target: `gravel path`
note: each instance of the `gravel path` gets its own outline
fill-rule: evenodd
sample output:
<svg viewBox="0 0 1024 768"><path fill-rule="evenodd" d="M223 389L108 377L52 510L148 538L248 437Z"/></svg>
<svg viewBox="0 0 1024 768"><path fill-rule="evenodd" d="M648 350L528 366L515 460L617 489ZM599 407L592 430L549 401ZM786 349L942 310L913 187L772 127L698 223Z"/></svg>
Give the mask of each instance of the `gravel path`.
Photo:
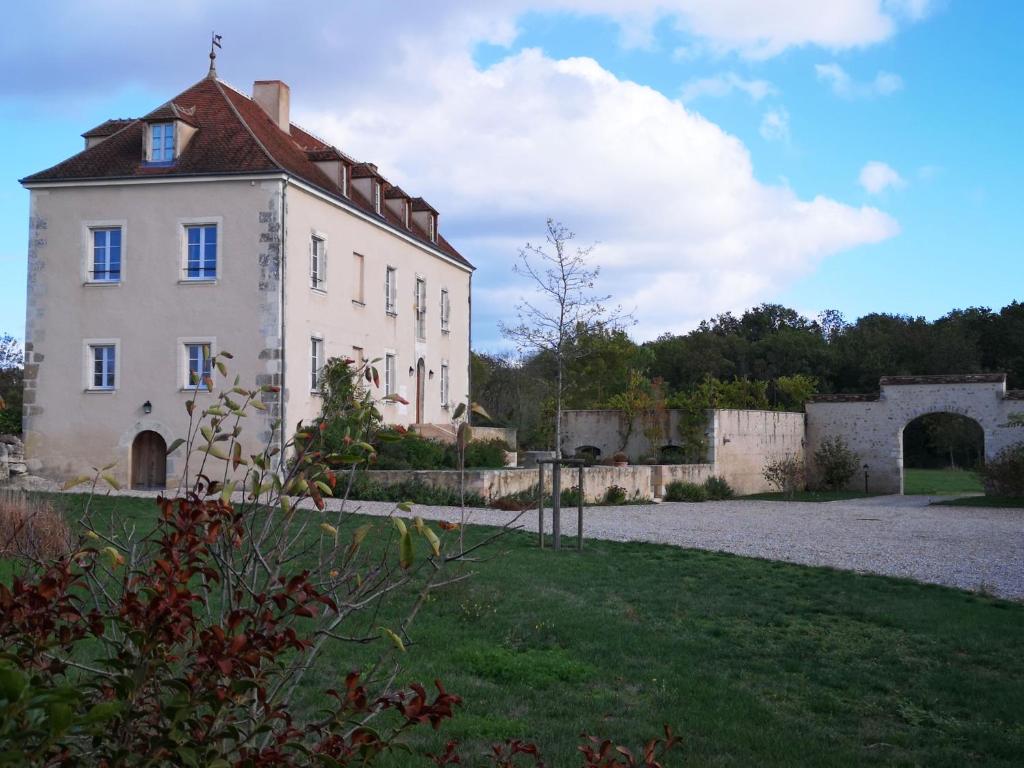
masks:
<svg viewBox="0 0 1024 768"><path fill-rule="evenodd" d="M584 537L609 540L653 542L790 562L889 575L990 593L1015 600L1024 600L1024 510L970 507L928 506L929 497L884 496L867 499L821 503L738 501L585 508ZM515 513L486 509L468 510L470 524L503 525L514 517ZM414 513L426 519L459 520L459 508L414 505ZM363 514L388 515L395 505L381 502L352 502ZM563 537L576 535L576 509L562 513ZM525 512L518 523L536 532L536 509ZM550 508L546 516L546 530L550 531ZM575 546L575 541L563 540L563 546Z"/></svg>

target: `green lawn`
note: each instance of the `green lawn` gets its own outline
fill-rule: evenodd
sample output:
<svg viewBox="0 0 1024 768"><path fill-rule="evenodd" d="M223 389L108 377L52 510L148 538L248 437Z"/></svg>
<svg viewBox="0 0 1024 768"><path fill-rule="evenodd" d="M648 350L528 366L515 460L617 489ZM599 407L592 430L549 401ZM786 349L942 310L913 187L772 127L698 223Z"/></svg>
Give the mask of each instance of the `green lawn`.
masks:
<svg viewBox="0 0 1024 768"><path fill-rule="evenodd" d="M960 497L936 502L932 502L931 506L957 506L980 507L1003 508L1024 508L1024 498L1020 497L1002 497L980 496L971 496L969 497Z"/></svg>
<svg viewBox="0 0 1024 768"><path fill-rule="evenodd" d="M781 492L767 492L738 497L742 500L751 500L813 502L819 503L860 498L867 498L863 492L847 491L800 491L793 494Z"/></svg>
<svg viewBox="0 0 1024 768"><path fill-rule="evenodd" d="M983 488L981 481L976 473L964 470L948 469L920 469L906 468L904 472L904 495L941 495L965 493L983 493Z"/></svg>
<svg viewBox="0 0 1024 768"><path fill-rule="evenodd" d="M543 745L548 766L576 766L577 734L584 730L636 745L669 722L684 739L683 747L667 765L736 766L852 765L1011 766L1024 764L1024 606L954 590L897 580L655 545L589 541L584 552L537 550L530 535L514 534L490 551L490 558L474 566L475 578L436 595L417 619L400 681L440 679L467 702L435 739L457 737L469 743L471 755L506 737L530 737ZM365 660L365 647L346 645L322 660L312 679L318 688L337 685L345 672ZM149 500L99 501L104 512L145 522L153 518ZM387 623L387 611L372 622Z"/></svg>

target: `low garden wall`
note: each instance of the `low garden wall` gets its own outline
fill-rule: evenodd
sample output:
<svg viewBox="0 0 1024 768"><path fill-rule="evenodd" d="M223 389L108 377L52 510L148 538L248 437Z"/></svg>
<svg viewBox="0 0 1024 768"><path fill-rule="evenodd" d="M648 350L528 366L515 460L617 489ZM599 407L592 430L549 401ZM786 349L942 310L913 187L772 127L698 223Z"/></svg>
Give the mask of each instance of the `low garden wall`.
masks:
<svg viewBox="0 0 1024 768"><path fill-rule="evenodd" d="M624 467L593 466L584 468L584 496L589 501L598 500L604 496L609 487L615 485L623 488L629 498L638 497L648 499L663 497L666 483L678 480L699 483L714 474L712 464L695 464L691 465L633 465ZM478 494L488 500L523 492L535 487L538 480L538 469L511 468L507 469L492 469L466 470L466 491ZM366 473L372 481L386 486L408 481L417 481L433 486L457 490L459 486L459 472L454 470L372 470ZM576 486L578 477L578 469L563 467L562 489ZM545 489L550 491L552 474L549 466L545 468Z"/></svg>

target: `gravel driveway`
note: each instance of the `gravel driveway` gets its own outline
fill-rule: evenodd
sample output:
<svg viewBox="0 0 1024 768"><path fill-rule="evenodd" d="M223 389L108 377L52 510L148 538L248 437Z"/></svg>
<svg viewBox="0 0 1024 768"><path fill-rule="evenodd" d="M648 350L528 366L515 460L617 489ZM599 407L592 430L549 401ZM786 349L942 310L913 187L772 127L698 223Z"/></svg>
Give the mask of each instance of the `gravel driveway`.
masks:
<svg viewBox="0 0 1024 768"><path fill-rule="evenodd" d="M907 578L971 590L983 590L1007 598L1024 601L1024 510L962 507L929 506L930 497L887 496L825 503L738 501L585 508L584 537L620 541L647 541L803 564L818 565ZM469 523L503 525L516 514L486 509L469 509ZM459 520L458 508L414 505L414 513L428 519ZM352 502L363 514L389 514L395 505L379 502ZM563 537L576 536L576 509L562 511ZM518 523L536 532L536 509L525 512ZM548 509L546 529L550 532L550 513ZM574 546L576 541L563 541L563 546Z"/></svg>

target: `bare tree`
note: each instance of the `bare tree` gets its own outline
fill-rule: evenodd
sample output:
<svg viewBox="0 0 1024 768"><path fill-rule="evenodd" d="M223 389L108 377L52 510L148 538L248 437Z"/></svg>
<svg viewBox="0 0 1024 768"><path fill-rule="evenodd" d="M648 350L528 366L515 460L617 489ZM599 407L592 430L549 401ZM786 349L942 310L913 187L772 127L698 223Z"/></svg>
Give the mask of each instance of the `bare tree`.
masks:
<svg viewBox="0 0 1024 768"><path fill-rule="evenodd" d="M588 265L595 246L574 247L575 234L561 223L549 218L546 223L546 247L527 244L519 252L520 261L514 268L515 273L528 277L533 281L538 298L533 301L524 298L517 306L517 323L510 325L499 323L502 335L515 343L520 352L549 353L556 364L555 452L561 458L561 423L563 390L566 367L578 350L577 338L599 324L607 328L619 328L630 318L618 307L609 310L605 305L610 296L595 295L593 291L600 269Z"/></svg>

